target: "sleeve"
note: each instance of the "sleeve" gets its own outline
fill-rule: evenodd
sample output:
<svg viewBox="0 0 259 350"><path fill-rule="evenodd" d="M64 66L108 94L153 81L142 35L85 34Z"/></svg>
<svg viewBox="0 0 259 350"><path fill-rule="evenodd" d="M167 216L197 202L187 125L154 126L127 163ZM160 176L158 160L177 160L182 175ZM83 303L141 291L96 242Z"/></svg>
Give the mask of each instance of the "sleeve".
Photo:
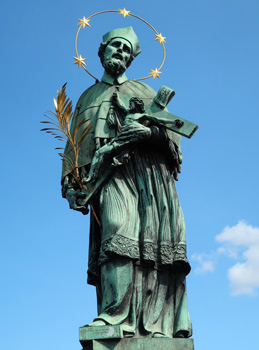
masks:
<svg viewBox="0 0 259 350"><path fill-rule="evenodd" d="M164 128L163 126L152 125L148 127L151 129L151 135L150 140L152 144L156 143L159 147L165 149L167 153L167 159L170 170L172 173L175 180L178 181L178 175L181 171L182 155L180 147L181 143L181 136L175 133L170 130Z"/></svg>

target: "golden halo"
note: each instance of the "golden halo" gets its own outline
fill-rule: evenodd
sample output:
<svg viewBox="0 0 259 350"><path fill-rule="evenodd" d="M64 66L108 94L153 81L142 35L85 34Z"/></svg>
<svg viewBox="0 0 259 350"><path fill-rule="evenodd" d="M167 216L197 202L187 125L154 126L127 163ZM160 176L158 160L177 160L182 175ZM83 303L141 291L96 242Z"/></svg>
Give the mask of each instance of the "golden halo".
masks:
<svg viewBox="0 0 259 350"><path fill-rule="evenodd" d="M79 24L79 28L76 35L75 42L75 48L76 56L74 57L75 61L74 64L77 64L79 68L82 67L85 71L89 75L96 80L99 80L87 70L85 66L86 66L85 62L86 58L83 58L80 53L78 55L77 44L78 35L82 27L83 29L87 26L90 27L89 23L91 18L98 15L105 13L118 13L119 15L123 15L124 19L127 16L131 16L136 18L140 20L146 24L155 32L155 37L157 37L153 40L157 40L161 45L162 43L163 51L163 59L161 64L159 68L151 69L149 75L143 78L135 79L133 80L142 80L147 79L151 77L155 78L156 77L160 78L159 74L162 74L161 69L164 63L166 54L165 49L165 45L164 45L166 37L163 37L161 33L159 35L158 33L153 26L143 19L142 18L131 13L124 8L125 9L114 10L110 10L98 12L92 15L87 18L83 17L83 19L78 19L79 21L78 26Z"/></svg>

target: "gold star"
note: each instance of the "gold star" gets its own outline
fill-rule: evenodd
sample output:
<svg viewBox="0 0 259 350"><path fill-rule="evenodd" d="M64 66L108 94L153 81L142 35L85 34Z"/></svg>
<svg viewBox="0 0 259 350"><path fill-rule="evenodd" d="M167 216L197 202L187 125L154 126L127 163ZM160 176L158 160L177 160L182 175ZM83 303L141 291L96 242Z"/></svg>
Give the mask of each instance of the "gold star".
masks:
<svg viewBox="0 0 259 350"><path fill-rule="evenodd" d="M167 37L163 37L161 33L159 34L155 34L156 38L155 40L158 40L160 44L162 43L166 43L165 38Z"/></svg>
<svg viewBox="0 0 259 350"><path fill-rule="evenodd" d="M130 11L128 11L124 8L125 9L119 9L119 14L122 14L124 18L127 16L129 16Z"/></svg>
<svg viewBox="0 0 259 350"><path fill-rule="evenodd" d="M81 26L84 28L86 27L84 26L89 26L90 28L89 20L90 22L90 19L86 19L84 15L83 19L78 19L79 23L77 24Z"/></svg>
<svg viewBox="0 0 259 350"><path fill-rule="evenodd" d="M163 73L161 72L156 68L155 70L150 69L151 73L149 75L153 77L154 80L155 78L156 77L160 78L159 74Z"/></svg>
<svg viewBox="0 0 259 350"><path fill-rule="evenodd" d="M79 56L75 57L73 57L75 60L74 64L77 64L80 69L81 66L85 66L86 65L84 61L87 59L85 58L83 59L81 55L81 53Z"/></svg>

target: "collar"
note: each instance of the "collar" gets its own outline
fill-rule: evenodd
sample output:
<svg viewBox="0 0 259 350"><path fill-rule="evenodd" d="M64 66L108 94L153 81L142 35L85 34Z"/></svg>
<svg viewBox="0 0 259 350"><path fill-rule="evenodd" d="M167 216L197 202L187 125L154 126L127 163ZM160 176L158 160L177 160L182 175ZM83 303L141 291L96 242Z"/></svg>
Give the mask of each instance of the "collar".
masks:
<svg viewBox="0 0 259 350"><path fill-rule="evenodd" d="M103 76L101 80L106 83L112 85L114 84L114 80L116 79L119 85L123 84L124 82L128 80L128 78L127 78L125 73L123 73L119 75L115 78L110 75L110 74L105 71L104 72Z"/></svg>

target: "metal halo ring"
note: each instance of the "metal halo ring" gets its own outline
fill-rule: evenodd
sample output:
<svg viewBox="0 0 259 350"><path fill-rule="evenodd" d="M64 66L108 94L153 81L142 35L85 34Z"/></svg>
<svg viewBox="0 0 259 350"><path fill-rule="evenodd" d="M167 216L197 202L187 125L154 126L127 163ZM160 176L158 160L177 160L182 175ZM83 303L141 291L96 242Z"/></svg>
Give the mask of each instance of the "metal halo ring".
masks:
<svg viewBox="0 0 259 350"><path fill-rule="evenodd" d="M161 74L160 70L162 67L165 61L166 54L165 47L164 42L165 44L165 37L163 37L161 33L159 35L158 33L152 25L147 22L147 21L136 15L132 14L124 8L123 10L119 9L120 10L111 10L101 11L96 13L92 15L87 18L83 17L83 19L79 19L79 24L78 22L79 27L76 35L75 42L75 47L76 57L74 57L75 61L74 64L78 64L79 69L82 66L86 73L90 75L93 78L98 81L98 79L93 75L85 68L85 64L84 62L87 58L83 59L81 55L82 54L78 55L77 45L77 41L79 33L81 28L85 28L85 26L90 26L89 22L92 17L105 13L117 13L123 15L124 19L127 16L131 16L136 18L140 20L149 26L155 33L156 39L154 40L158 40L161 45L162 43L163 51L163 59L161 64L159 68L155 68L155 70L150 69L151 73L147 76L142 78L137 79L133 79L138 81L147 79L151 77L155 78L156 77L160 78L159 74Z"/></svg>

